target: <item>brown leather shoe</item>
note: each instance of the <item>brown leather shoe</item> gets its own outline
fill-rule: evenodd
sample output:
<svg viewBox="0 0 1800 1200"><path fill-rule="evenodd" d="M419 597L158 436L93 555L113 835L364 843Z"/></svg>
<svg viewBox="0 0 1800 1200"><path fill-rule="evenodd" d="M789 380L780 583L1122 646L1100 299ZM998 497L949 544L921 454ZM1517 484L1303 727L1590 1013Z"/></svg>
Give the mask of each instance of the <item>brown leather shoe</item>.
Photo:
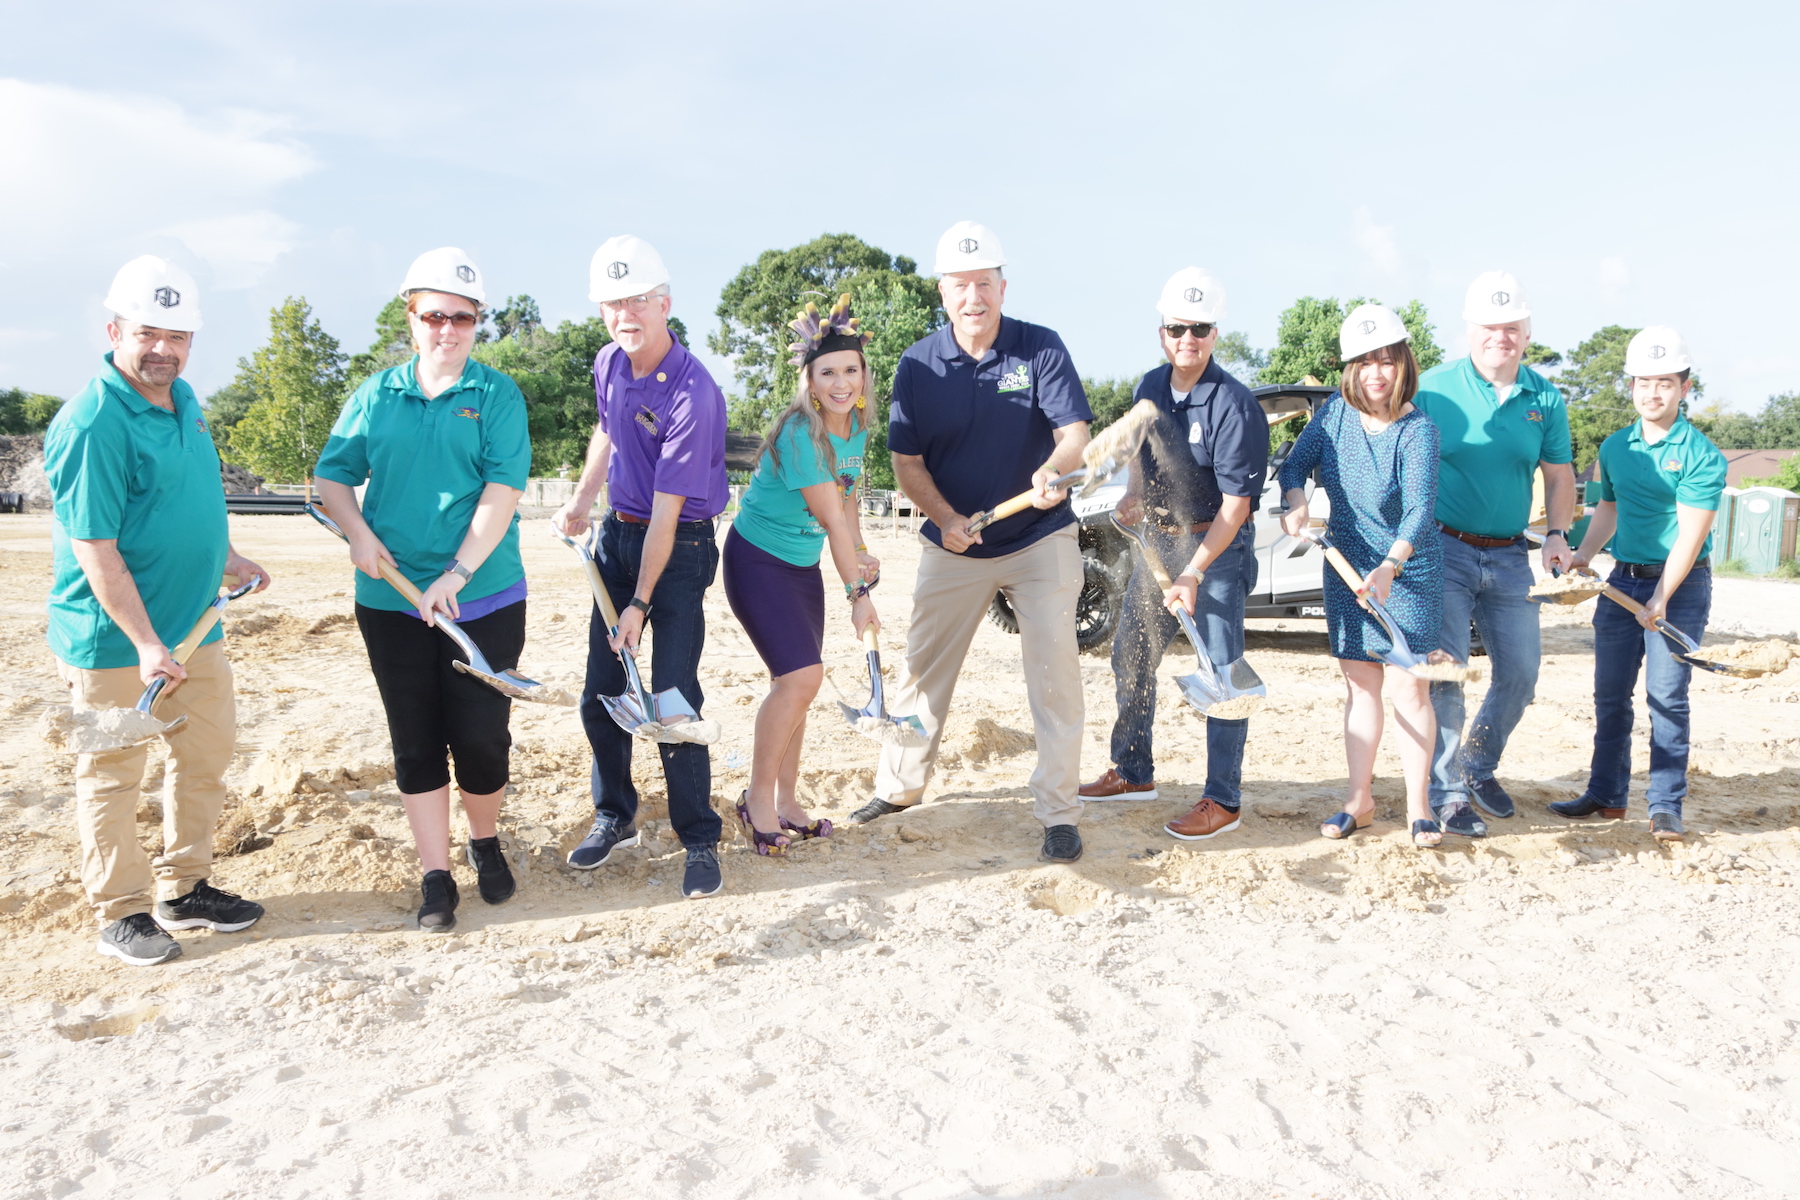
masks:
<svg viewBox="0 0 1800 1200"><path fill-rule="evenodd" d="M1131 784L1122 777L1116 768L1111 768L1095 782L1078 787L1078 795L1085 800L1156 800L1159 795L1153 780L1141 786Z"/></svg>
<svg viewBox="0 0 1800 1200"><path fill-rule="evenodd" d="M1164 825L1165 831L1179 840L1206 840L1218 835L1236 830L1241 822L1239 813L1224 809L1210 798L1202 798L1185 816Z"/></svg>

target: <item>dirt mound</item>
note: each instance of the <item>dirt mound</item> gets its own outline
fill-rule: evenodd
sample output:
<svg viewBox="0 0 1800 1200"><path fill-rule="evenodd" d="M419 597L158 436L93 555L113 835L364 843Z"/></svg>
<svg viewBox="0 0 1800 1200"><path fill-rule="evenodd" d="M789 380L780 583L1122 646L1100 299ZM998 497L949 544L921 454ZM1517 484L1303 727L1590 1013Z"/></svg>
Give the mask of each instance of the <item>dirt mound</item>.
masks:
<svg viewBox="0 0 1800 1200"><path fill-rule="evenodd" d="M43 465L43 437L35 435L0 436L0 492L15 492L24 495L27 510L48 508L50 501L50 492Z"/></svg>
<svg viewBox="0 0 1800 1200"><path fill-rule="evenodd" d="M265 479L240 466L221 460L221 481L225 492L229 494L243 494L258 491Z"/></svg>

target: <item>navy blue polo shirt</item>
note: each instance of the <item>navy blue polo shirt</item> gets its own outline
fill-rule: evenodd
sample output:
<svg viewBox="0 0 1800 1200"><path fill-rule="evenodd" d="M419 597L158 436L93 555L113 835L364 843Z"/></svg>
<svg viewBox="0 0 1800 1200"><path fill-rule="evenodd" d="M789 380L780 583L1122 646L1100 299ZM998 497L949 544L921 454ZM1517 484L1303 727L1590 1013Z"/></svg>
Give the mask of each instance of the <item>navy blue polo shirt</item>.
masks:
<svg viewBox="0 0 1800 1200"><path fill-rule="evenodd" d="M896 369L889 420L889 449L894 453L921 457L936 487L955 511L968 517L1031 489L1031 476L1054 452L1054 428L1093 419L1083 388L1060 336L1047 328L1003 317L996 342L979 362L963 351L947 326L914 343L902 356ZM1049 510L1030 509L990 525L981 532L982 542L965 550L967 558L991 558L1018 552L1075 520L1067 501ZM921 531L935 544L942 546L941 530L928 520Z"/></svg>
<svg viewBox="0 0 1800 1200"><path fill-rule="evenodd" d="M1260 498L1268 472L1268 421L1252 391L1223 368L1215 358L1210 360L1198 381L1178 408L1171 394L1172 365L1166 363L1145 374L1134 394L1134 400L1150 399L1161 412L1134 467L1142 474L1142 494L1148 519L1155 524L1185 526L1214 519L1225 495L1248 497L1254 503Z"/></svg>

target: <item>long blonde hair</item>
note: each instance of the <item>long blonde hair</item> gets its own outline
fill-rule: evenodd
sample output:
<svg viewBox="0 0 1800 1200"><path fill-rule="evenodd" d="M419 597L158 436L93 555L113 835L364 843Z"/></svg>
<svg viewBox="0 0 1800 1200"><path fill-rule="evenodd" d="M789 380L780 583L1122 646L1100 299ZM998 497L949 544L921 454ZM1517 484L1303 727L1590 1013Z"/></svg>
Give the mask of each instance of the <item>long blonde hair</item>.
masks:
<svg viewBox="0 0 1800 1200"><path fill-rule="evenodd" d="M804 421L820 460L836 476L836 454L820 408L815 405L812 390L812 376L813 363L809 363L801 369L794 399L777 417L766 434L758 451L757 460L759 464L765 452L769 455L776 470L780 470L779 442L790 422ZM858 349L863 381L861 398L864 406L851 408L851 435L869 427L870 422L868 405L873 403L870 393L870 377L866 355Z"/></svg>

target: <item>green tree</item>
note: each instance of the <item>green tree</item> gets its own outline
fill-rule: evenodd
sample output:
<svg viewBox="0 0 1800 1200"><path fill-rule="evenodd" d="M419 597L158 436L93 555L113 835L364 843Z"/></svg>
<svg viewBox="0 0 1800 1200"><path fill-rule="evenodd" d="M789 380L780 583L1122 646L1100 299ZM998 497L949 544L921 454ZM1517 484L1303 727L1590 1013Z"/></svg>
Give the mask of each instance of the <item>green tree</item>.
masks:
<svg viewBox="0 0 1800 1200"><path fill-rule="evenodd" d="M1759 449L1800 448L1800 392L1790 392L1770 397L1760 413L1710 412L1698 417L1689 415L1719 447L1734 449Z"/></svg>
<svg viewBox="0 0 1800 1200"><path fill-rule="evenodd" d="M27 392L21 388L0 389L0 435L23 435L43 432L64 402L62 398L47 394Z"/></svg>
<svg viewBox="0 0 1800 1200"><path fill-rule="evenodd" d="M1349 312L1361 304L1381 301L1355 297L1341 304L1336 298L1302 297L1281 315L1276 346L1267 353L1267 363L1258 376L1262 384L1295 384L1310 376L1331 387L1341 381L1342 367L1338 357L1340 329ZM1430 322L1425 306L1416 299L1394 310L1410 333L1412 350L1421 370L1428 370L1443 360L1443 352L1434 339L1435 326Z"/></svg>
<svg viewBox="0 0 1800 1200"><path fill-rule="evenodd" d="M256 391L253 370L248 359L239 359L237 375L232 382L216 390L206 398L207 422L216 448L222 458L228 458L230 433L260 397Z"/></svg>
<svg viewBox="0 0 1800 1200"><path fill-rule="evenodd" d="M1222 334L1215 343L1214 356L1226 370L1248 386L1257 386L1261 372L1269 365L1269 354L1252 346L1243 331L1234 330Z"/></svg>
<svg viewBox="0 0 1800 1200"><path fill-rule="evenodd" d="M1567 406L1576 472L1582 471L1596 460L1600 444L1611 434L1637 418L1623 364L1628 343L1638 330L1612 325L1600 329L1567 354L1565 364L1556 381Z"/></svg>
<svg viewBox="0 0 1800 1200"><path fill-rule="evenodd" d="M1095 419L1091 423L1091 429L1096 432L1111 424L1131 408L1134 402L1133 398L1140 376L1109 379L1083 378L1082 384Z"/></svg>
<svg viewBox="0 0 1800 1200"><path fill-rule="evenodd" d="M1742 486L1767 486L1783 488L1790 491L1800 492L1800 453L1787 458L1781 462L1776 472L1768 476L1758 477L1745 477Z"/></svg>
<svg viewBox="0 0 1800 1200"><path fill-rule="evenodd" d="M541 328L542 321L538 303L530 295L520 295L507 298L501 307L493 311L490 317L496 340L502 340L517 334L529 332Z"/></svg>
<svg viewBox="0 0 1800 1200"><path fill-rule="evenodd" d="M234 461L267 478L282 482L300 482L309 477L345 398L346 366L338 342L323 330L304 298L289 297L271 312L270 340L255 352L240 375L258 398L231 429L228 439Z"/></svg>
<svg viewBox="0 0 1800 1200"><path fill-rule="evenodd" d="M1553 349L1543 344L1534 341L1529 343L1522 360L1525 364L1537 369L1555 369L1563 364L1563 356Z"/></svg>
<svg viewBox="0 0 1800 1200"><path fill-rule="evenodd" d="M367 351L350 357L348 364L347 378L353 388L375 373L407 362L415 353L404 299L397 296L387 301L376 317L376 338Z"/></svg>

